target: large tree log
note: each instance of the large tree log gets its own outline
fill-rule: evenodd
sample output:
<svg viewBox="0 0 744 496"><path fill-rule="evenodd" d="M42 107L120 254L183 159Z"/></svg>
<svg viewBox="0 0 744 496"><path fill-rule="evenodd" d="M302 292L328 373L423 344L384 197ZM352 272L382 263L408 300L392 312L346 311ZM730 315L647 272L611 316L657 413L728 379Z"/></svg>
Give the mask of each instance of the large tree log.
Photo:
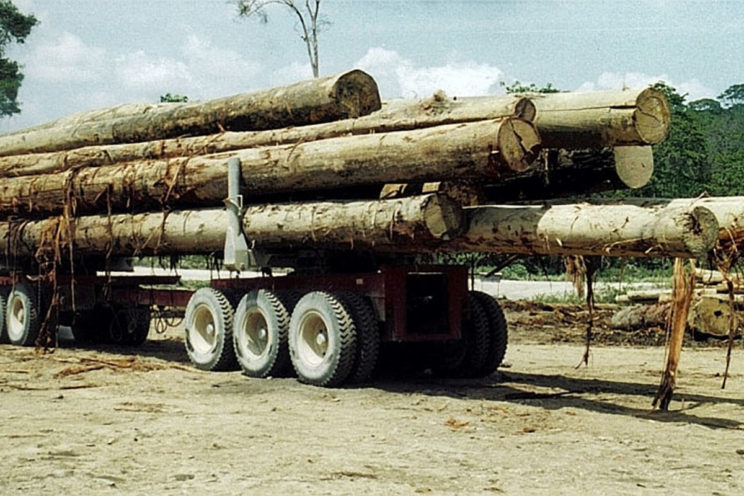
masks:
<svg viewBox="0 0 744 496"><path fill-rule="evenodd" d="M694 257L702 255L712 248L717 238L718 224L712 212L704 207L673 207L661 205L596 204L580 203L576 204L510 205L493 205L465 208L470 227L462 237L441 247L449 251L464 251L527 254L594 255L625 257Z"/></svg>
<svg viewBox="0 0 744 496"><path fill-rule="evenodd" d="M520 117L531 121L535 115L535 107L528 99L511 95L496 97L482 97L451 100L438 94L430 99L422 101L396 100L384 103L381 109L369 115L354 119L347 119L326 123L264 131L238 132L226 132L213 135L166 139L136 143L90 146L64 151L0 157L0 176L7 177L61 172L72 168L93 167L125 162L211 154L250 148L301 143L336 137L398 131L404 131L456 123L499 119L505 117ZM82 115L74 119L82 119Z"/></svg>
<svg viewBox="0 0 744 496"><path fill-rule="evenodd" d="M465 224L461 209L448 199L436 194L416 197L388 200L265 205L248 207L245 212L244 227L246 235L256 248L287 250L296 247L344 249L364 248L385 251L394 251L399 248L425 247L460 234ZM32 221L0 222L0 249L10 257L27 258L40 251L54 249L43 240L59 239L59 246L64 252L72 240L73 252L78 255L92 254L125 256L155 254L190 254L220 252L224 246L228 215L222 208L165 213L122 214L86 216L75 219L68 225L63 217Z"/></svg>
<svg viewBox="0 0 744 496"><path fill-rule="evenodd" d="M61 211L65 203L73 205L78 213L127 209L141 210L160 205L190 205L213 206L221 204L227 192L227 159L233 156L240 159L244 184L242 190L248 201L271 194L316 190L342 189L358 185L382 184L388 181L422 181L443 179L474 178L497 180L524 171L533 160L539 150L539 139L532 123L518 118L507 118L497 121L483 121L434 127L420 130L345 137L284 146L249 149L226 154L137 162L94 168L82 168L54 174L8 178L0 182L0 212L47 214Z"/></svg>
<svg viewBox="0 0 744 496"><path fill-rule="evenodd" d="M543 150L535 165L529 172L486 187L485 196L489 202L525 201L543 199L550 199L624 189L635 189L645 186L650 179L653 171L653 155L651 147L637 147L624 146L612 148L577 150L555 149Z"/></svg>
<svg viewBox="0 0 744 496"><path fill-rule="evenodd" d="M146 141L178 136L211 134L227 130L257 130L323 122L364 115L380 108L381 104L376 83L370 76L358 69L338 75L302 82L289 86L202 102L186 103L172 106L156 107L145 113L105 120L85 120L60 127L55 127L0 137L0 155L8 155L65 150L92 145Z"/></svg>
<svg viewBox="0 0 744 496"><path fill-rule="evenodd" d="M650 145L660 143L667 136L670 120L670 110L666 99L662 92L651 88L640 90L606 91L578 93L528 94L537 108L536 122L546 148L582 148L624 145Z"/></svg>

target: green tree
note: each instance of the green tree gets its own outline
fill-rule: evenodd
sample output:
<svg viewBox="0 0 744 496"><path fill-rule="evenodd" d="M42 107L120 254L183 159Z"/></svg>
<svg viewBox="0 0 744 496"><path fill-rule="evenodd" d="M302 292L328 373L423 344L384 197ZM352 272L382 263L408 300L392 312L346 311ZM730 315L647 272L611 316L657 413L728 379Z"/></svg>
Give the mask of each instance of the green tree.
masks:
<svg viewBox="0 0 744 496"><path fill-rule="evenodd" d="M318 42L318 35L324 25L329 23L318 16L321 0L280 0L237 0L238 17L244 18L257 17L263 24L268 22L267 8L273 5L280 5L286 7L297 17L301 31L300 36L306 46L308 56L312 69L313 77L319 77Z"/></svg>
<svg viewBox="0 0 744 496"><path fill-rule="evenodd" d="M22 14L10 0L0 0L0 116L9 116L20 112L17 96L23 77L18 63L5 57L6 49L9 43L23 43L38 21L33 15Z"/></svg>
<svg viewBox="0 0 744 496"><path fill-rule="evenodd" d="M175 103L188 102L188 97L184 95L167 93L160 96L160 103Z"/></svg>
<svg viewBox="0 0 744 496"><path fill-rule="evenodd" d="M744 83L736 84L731 86L718 96L718 99L728 106L744 104Z"/></svg>
<svg viewBox="0 0 744 496"><path fill-rule="evenodd" d="M501 84L505 89L508 94L531 93L558 93L562 91L555 87L554 87L551 82L542 87L538 87L535 83L524 84L517 80L515 80L510 86L502 82Z"/></svg>

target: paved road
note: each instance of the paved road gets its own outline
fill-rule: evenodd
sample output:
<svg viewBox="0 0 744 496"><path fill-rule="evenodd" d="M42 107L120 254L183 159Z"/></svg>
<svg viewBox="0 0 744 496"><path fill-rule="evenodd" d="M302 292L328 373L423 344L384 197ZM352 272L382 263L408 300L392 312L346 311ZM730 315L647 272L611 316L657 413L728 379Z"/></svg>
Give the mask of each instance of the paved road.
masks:
<svg viewBox="0 0 744 496"><path fill-rule="evenodd" d="M541 296L548 296L558 298L574 295L575 291L571 283L567 281L540 281L508 280L475 278L475 289L483 291L498 297L502 297L515 300L520 299L531 299ZM198 269L181 269L177 272L185 280L208 280L212 277L230 277L229 271L214 272ZM659 285L652 283L609 283L601 282L596 284L595 289L598 293L612 288L617 289L626 289L629 285L636 289L642 289L655 287ZM173 275L174 272L160 268L140 267L135 267L135 273L139 275ZM256 272L242 272L239 277L254 277L261 274Z"/></svg>

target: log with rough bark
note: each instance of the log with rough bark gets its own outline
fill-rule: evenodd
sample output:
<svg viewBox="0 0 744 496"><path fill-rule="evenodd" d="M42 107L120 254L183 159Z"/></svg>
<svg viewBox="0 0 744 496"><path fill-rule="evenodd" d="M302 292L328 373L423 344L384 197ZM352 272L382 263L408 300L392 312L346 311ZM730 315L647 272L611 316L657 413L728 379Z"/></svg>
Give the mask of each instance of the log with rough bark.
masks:
<svg viewBox="0 0 744 496"><path fill-rule="evenodd" d="M435 95L432 99L422 101L400 100L385 102L380 110L362 117L325 123L263 131L237 132L226 132L218 134L168 139L159 139L145 142L91 146L57 152L38 153L0 157L0 177L9 177L60 172L73 168L94 167L125 162L211 154L250 148L301 143L344 136L411 130L456 123L498 119L506 117L520 117L530 121L534 118L535 108L527 98L511 96L469 98L454 100L439 98Z"/></svg>
<svg viewBox="0 0 744 496"><path fill-rule="evenodd" d="M61 173L7 178L0 183L0 212L31 213L38 215L59 212L65 204L73 203L77 213L116 210L143 210L159 206L195 205L210 206L221 205L227 190L227 163L229 156L240 158L243 180L242 190L248 203L255 203L254 198L281 193L349 188L356 185L381 185L388 181L419 181L468 178L497 180L525 171L539 151L539 139L532 123L517 117L498 120L456 124L411 131L342 137L299 144L241 150L233 153L128 163L106 167L72 169Z"/></svg>
<svg viewBox="0 0 744 496"><path fill-rule="evenodd" d="M663 205L601 204L579 203L573 204L547 203L540 205L489 205L465 208L469 227L462 237L442 247L442 249L463 251L526 254L593 255L624 257L696 257L707 253L717 240L718 224L712 212L704 207L671 207Z"/></svg>
<svg viewBox="0 0 744 496"><path fill-rule="evenodd" d="M543 94L527 94L537 108L536 122L546 148L583 148L624 145L650 145L660 143L667 136L670 120L670 110L666 99L662 92L652 88L640 90L605 91Z"/></svg>
<svg viewBox="0 0 744 496"><path fill-rule="evenodd" d="M85 120L58 127L0 136L0 156L74 149L85 146L118 143L139 142L178 136L211 134L229 130L257 130L323 122L365 115L380 108L381 103L376 83L370 76L358 69L337 75L302 82L289 86L202 102L186 103L172 106L156 107L144 113L102 120Z"/></svg>
<svg viewBox="0 0 744 496"><path fill-rule="evenodd" d="M634 147L625 146L612 148L577 150L556 149L544 150L528 173L485 187L484 193L487 200L492 202L525 201L541 199L550 199L624 189L635 189L645 186L650 179L653 171L653 156L651 147Z"/></svg>
<svg viewBox="0 0 744 496"><path fill-rule="evenodd" d="M395 251L400 248L423 247L457 236L465 226L462 210L450 200L438 195L425 195L416 197L388 200L263 205L246 207L243 224L246 236L257 249L288 249L299 247L345 249L363 248L384 251ZM58 238L61 250L67 250L71 239L74 255L107 254L125 256L155 254L188 254L220 252L224 246L228 215L222 208L161 213L97 215L77 217L69 226L62 217L33 221L0 222L0 249L10 257L27 258L39 251L55 248L45 245L45 240Z"/></svg>

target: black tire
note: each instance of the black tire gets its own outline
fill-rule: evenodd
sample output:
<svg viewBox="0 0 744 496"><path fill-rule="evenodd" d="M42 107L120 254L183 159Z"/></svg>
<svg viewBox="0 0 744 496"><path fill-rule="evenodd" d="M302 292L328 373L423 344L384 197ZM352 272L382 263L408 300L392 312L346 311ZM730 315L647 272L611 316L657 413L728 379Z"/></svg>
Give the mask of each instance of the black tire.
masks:
<svg viewBox="0 0 744 496"><path fill-rule="evenodd" d="M151 317L149 307L135 307L133 308L115 308L109 309L108 327L107 337L109 342L122 346L139 346L145 342L149 333Z"/></svg>
<svg viewBox="0 0 744 496"><path fill-rule="evenodd" d="M80 311L75 315L71 326L71 330L74 338L77 343L82 345L99 343L103 341L111 319L111 312L108 308L96 307L92 309Z"/></svg>
<svg viewBox="0 0 744 496"><path fill-rule="evenodd" d="M496 300L488 294L477 291L470 292L476 300L480 303L486 314L489 327L490 338L484 366L480 372L483 377L491 374L496 371L503 361L506 352L508 341L508 326L502 309Z"/></svg>
<svg viewBox="0 0 744 496"><path fill-rule="evenodd" d="M5 344L10 343L6 332L6 318L5 320L6 313L6 309L7 295L0 290L0 344Z"/></svg>
<svg viewBox="0 0 744 496"><path fill-rule="evenodd" d="M354 362L348 380L352 383L363 383L371 378L377 366L379 356L381 339L379 322L372 303L368 298L356 293L344 293L342 297L353 320L356 330L356 338L357 344Z"/></svg>
<svg viewBox="0 0 744 496"><path fill-rule="evenodd" d="M472 293L468 293L467 306L464 310L461 330L462 337L460 341L443 345L438 354L438 359L433 365L433 370L438 374L451 377L465 377L472 378L481 376L487 359L487 354L490 344L490 330L486 312L478 300Z"/></svg>
<svg viewBox="0 0 744 496"><path fill-rule="evenodd" d="M22 346L29 346L34 345L39 334L41 323L40 315L42 315L37 288L25 282L19 282L13 288L8 296L6 304L5 320L6 322L5 331L11 344Z"/></svg>
<svg viewBox="0 0 744 496"><path fill-rule="evenodd" d="M300 381L317 386L338 386L348 378L353 365L356 352L356 329L351 316L344 306L340 297L326 292L316 291L307 294L298 301L291 316L288 339L291 361Z"/></svg>
<svg viewBox="0 0 744 496"><path fill-rule="evenodd" d="M290 364L287 336L289 327L290 314L280 298L271 291L260 289L249 292L243 296L238 305L233 318L233 344L237 361L246 376L262 378L272 376L278 376L286 374Z"/></svg>
<svg viewBox="0 0 744 496"><path fill-rule="evenodd" d="M224 294L212 288L200 288L193 294L186 307L184 318L186 352L190 360L195 367L202 370L220 371L237 370L238 366L232 342L232 334L234 310L230 302Z"/></svg>

